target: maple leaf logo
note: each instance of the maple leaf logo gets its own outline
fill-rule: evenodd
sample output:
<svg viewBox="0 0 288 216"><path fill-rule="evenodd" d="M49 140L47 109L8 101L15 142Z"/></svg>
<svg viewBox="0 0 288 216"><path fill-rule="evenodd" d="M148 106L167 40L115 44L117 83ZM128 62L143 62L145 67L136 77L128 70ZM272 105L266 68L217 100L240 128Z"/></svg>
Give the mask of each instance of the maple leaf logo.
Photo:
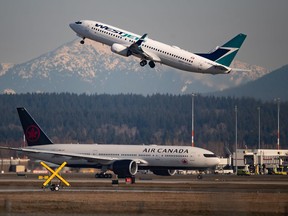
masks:
<svg viewBox="0 0 288 216"><path fill-rule="evenodd" d="M187 159L183 159L181 162L184 164L188 164L188 160Z"/></svg>
<svg viewBox="0 0 288 216"><path fill-rule="evenodd" d="M40 136L40 130L36 125L32 125L28 127L25 133L26 139L31 142L35 142L38 141L38 140Z"/></svg>

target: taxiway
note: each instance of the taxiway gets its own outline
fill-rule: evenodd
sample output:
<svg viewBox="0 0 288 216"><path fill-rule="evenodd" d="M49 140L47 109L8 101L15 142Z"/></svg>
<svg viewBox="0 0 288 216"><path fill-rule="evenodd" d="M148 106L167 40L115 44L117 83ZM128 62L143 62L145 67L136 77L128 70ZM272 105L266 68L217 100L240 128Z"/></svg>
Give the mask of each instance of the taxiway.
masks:
<svg viewBox="0 0 288 216"><path fill-rule="evenodd" d="M119 181L120 184L112 186L111 179L96 179L90 174L81 175L79 174L64 174L63 177L71 183L71 187L65 187L58 192L52 192L47 189L43 190L41 187L43 180L38 180L36 175L19 176L11 174L7 175L0 175L0 213L32 215L30 214L43 215L55 214L60 215L69 215L73 214L82 215L99 214L104 215L108 214L117 215L121 214L128 215L198 215L272 215L288 215L288 176L237 176L207 175L201 180L196 179L196 176L187 176L157 177L153 175L141 175L136 178L136 184L126 184L124 180Z"/></svg>

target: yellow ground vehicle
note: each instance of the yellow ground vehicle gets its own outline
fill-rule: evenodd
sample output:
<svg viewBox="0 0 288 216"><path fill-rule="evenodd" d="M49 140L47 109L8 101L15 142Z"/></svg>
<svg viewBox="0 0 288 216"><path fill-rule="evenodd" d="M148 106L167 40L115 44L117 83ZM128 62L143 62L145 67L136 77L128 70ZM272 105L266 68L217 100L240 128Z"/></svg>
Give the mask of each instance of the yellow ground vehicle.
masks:
<svg viewBox="0 0 288 216"><path fill-rule="evenodd" d="M238 169L237 171L237 175L242 176L250 176L251 174L251 172L249 170L248 165L244 165L246 166L242 169Z"/></svg>
<svg viewBox="0 0 288 216"><path fill-rule="evenodd" d="M283 166L281 166L278 168L274 167L273 169L273 173L271 174L278 175L287 175L287 171L285 171Z"/></svg>

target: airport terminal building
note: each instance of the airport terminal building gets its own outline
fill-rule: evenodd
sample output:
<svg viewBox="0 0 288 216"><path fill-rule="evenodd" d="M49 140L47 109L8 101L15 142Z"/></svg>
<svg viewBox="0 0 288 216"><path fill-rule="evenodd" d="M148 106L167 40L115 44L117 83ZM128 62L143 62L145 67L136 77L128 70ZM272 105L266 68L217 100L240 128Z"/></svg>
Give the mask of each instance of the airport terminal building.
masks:
<svg viewBox="0 0 288 216"><path fill-rule="evenodd" d="M247 166L257 174L275 174L275 171L276 172L280 172L287 171L288 163L288 150L266 149L237 149L237 151L233 153L233 166L238 168L242 168L246 166Z"/></svg>

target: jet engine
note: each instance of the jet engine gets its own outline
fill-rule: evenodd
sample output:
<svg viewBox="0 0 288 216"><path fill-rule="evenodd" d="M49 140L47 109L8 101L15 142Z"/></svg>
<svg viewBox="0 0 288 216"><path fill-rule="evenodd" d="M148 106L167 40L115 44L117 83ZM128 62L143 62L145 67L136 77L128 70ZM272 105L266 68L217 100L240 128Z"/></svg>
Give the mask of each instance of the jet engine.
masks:
<svg viewBox="0 0 288 216"><path fill-rule="evenodd" d="M112 168L114 173L118 175L118 177L122 178L129 177L130 177L136 174L138 170L138 166L136 162L132 160L119 160L114 162Z"/></svg>
<svg viewBox="0 0 288 216"><path fill-rule="evenodd" d="M120 44L114 43L111 47L111 51L117 54L127 57L131 55L131 52L128 47L125 46Z"/></svg>
<svg viewBox="0 0 288 216"><path fill-rule="evenodd" d="M151 170L155 175L164 176L172 176L176 174L177 170L166 169L166 170L164 169L160 169L162 170Z"/></svg>

